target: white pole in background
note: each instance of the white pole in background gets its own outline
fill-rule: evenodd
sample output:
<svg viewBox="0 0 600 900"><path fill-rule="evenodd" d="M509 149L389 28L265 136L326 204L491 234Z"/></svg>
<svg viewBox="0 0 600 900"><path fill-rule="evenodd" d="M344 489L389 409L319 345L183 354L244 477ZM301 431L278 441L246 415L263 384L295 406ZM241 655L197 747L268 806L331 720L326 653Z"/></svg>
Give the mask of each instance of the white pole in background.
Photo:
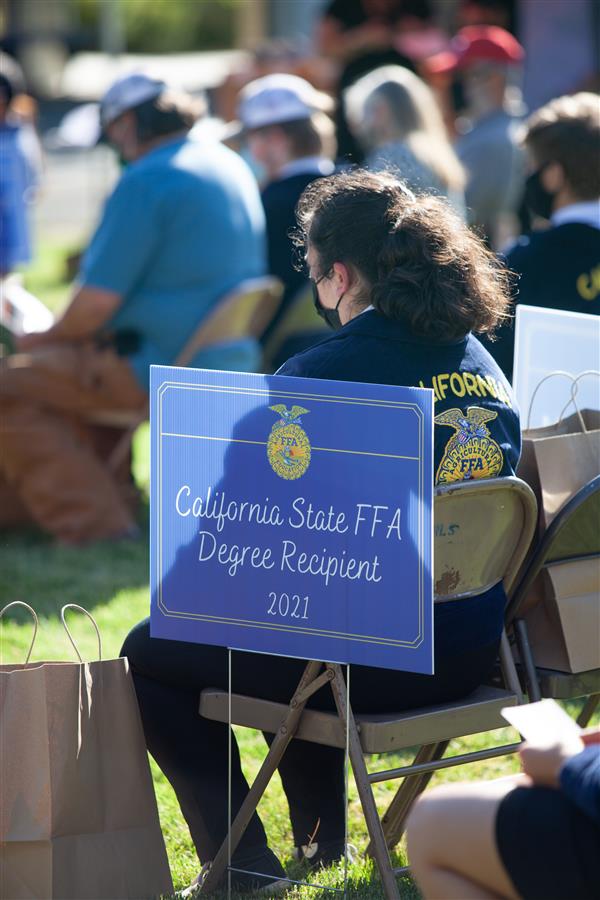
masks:
<svg viewBox="0 0 600 900"><path fill-rule="evenodd" d="M126 49L125 27L123 13L123 8L121 0L100 0L99 9L99 42L101 52L114 56L122 54Z"/></svg>

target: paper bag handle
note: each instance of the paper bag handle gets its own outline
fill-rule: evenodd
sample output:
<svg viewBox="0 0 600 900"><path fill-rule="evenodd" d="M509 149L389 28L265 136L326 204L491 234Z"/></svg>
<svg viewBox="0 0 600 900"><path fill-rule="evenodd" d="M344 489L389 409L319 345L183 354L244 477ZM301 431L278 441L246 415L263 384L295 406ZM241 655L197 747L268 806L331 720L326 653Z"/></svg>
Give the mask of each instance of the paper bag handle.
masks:
<svg viewBox="0 0 600 900"><path fill-rule="evenodd" d="M532 394L528 410L526 430L529 430L533 405L538 392L541 386L547 381L552 378L559 376L567 377L573 383L574 377L570 372L559 370L557 370L548 374L541 379L536 386ZM568 402L571 403L572 399Z"/></svg>
<svg viewBox="0 0 600 900"><path fill-rule="evenodd" d="M600 378L600 370L585 370L573 379L571 387L571 398L567 403L561 412L559 419L559 425L562 420L568 408L572 404L576 412L581 426L582 432L587 432L587 428L578 404L576 400L576 396L579 389L579 382L581 378L592 375Z"/></svg>
<svg viewBox="0 0 600 900"><path fill-rule="evenodd" d="M530 423L533 406L535 399L540 388L547 380L557 376L567 377L571 382L571 398L561 412L558 422L561 422L568 407L573 404L581 425L583 433L587 431L583 418L575 399L578 389L578 382L582 378L589 375L595 375L600 377L600 371L594 370L587 370L580 373L576 376L569 372L561 370L557 370L548 374L541 379L536 386L532 394L528 410L526 430L530 428Z"/></svg>
<svg viewBox="0 0 600 900"><path fill-rule="evenodd" d="M33 634L27 655L25 661L26 666L29 662L37 634L39 622L36 612L30 605L22 601L16 600L3 607L0 611L0 619L11 607L20 606L26 608L33 618L34 628Z"/></svg>
<svg viewBox="0 0 600 900"><path fill-rule="evenodd" d="M84 662L73 637L66 622L65 615L65 611L69 609L74 609L85 614L92 624L95 630L98 642L98 658L100 662L102 658L102 646L100 633L96 622L92 615L85 609L79 605L70 603L63 606L61 610L61 620L67 635L75 651L80 663Z"/></svg>

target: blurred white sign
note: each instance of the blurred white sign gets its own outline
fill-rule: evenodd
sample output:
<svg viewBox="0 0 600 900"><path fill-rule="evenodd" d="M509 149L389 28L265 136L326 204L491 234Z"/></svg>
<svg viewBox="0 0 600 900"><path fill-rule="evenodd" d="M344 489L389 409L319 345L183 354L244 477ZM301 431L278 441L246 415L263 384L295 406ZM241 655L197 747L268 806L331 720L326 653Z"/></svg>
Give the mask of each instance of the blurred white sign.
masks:
<svg viewBox="0 0 600 900"><path fill-rule="evenodd" d="M522 427L527 428L545 426L558 421L562 415L569 415L575 411L572 401L572 391L576 391L576 402L580 409L600 409L600 377L597 373L600 368L600 317L544 308L517 305L516 313L513 387L520 410ZM575 390L572 382L578 378Z"/></svg>
<svg viewBox="0 0 600 900"><path fill-rule="evenodd" d="M25 333L44 331L52 326L54 319L52 313L38 299L23 288L15 278L10 278L0 283L0 323L14 335L21 335Z"/></svg>
<svg viewBox="0 0 600 900"><path fill-rule="evenodd" d="M168 54L126 54L114 55L105 53L85 52L75 54L68 60L63 70L60 88L63 96L84 101L99 100L115 80L134 71L143 71L167 82L171 88L192 92L214 88L220 85L233 72L244 68L251 58L248 52L237 50Z"/></svg>

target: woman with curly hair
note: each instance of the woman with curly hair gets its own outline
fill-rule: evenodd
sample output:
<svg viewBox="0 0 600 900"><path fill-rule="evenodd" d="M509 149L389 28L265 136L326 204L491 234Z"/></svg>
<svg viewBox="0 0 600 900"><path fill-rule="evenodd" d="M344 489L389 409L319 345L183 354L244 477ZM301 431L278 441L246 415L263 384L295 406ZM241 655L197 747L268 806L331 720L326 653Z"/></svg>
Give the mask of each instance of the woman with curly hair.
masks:
<svg viewBox="0 0 600 900"><path fill-rule="evenodd" d="M316 310L338 333L286 362L277 374L433 388L437 424L444 427L435 428L436 483L513 474L520 450L519 419L507 380L472 332L493 334L496 327L508 317L508 273L441 198L415 195L391 174L357 171L325 178L306 189L298 204L296 244L304 256L313 285ZM489 432L498 450L481 459L476 452L482 448L470 439L476 430ZM464 453L450 453L455 440L447 425L458 430ZM458 426L458 415L467 424Z"/></svg>
<svg viewBox="0 0 600 900"><path fill-rule="evenodd" d="M508 300L505 273L482 244L440 198L415 196L390 175L358 171L320 179L308 187L299 201L297 242L303 251L314 287L317 309L336 333L285 363L278 374L432 388L436 397L435 478L437 483L514 474L520 447L519 419L507 381L471 331L491 331L504 316ZM151 638L147 620L130 632L122 652L129 657L150 751L173 784L203 864L210 862L227 833L227 726L198 716L198 695L207 686L228 687L227 649ZM505 598L501 583L481 595L435 606L435 676L352 665L351 700L354 711L386 712L455 700L470 693L485 680L495 662L502 628ZM334 862L344 853L344 752L339 749L292 740L279 768L290 811L296 855L314 864ZM238 652L232 674L232 691L288 703L305 668L303 660ZM254 815L233 857L234 868L266 873L267 879L233 873L236 891L261 886L272 896L284 870L268 846L259 816ZM232 764L232 813L234 817L248 791L235 742ZM334 710L331 691L318 691L309 703L315 709Z"/></svg>

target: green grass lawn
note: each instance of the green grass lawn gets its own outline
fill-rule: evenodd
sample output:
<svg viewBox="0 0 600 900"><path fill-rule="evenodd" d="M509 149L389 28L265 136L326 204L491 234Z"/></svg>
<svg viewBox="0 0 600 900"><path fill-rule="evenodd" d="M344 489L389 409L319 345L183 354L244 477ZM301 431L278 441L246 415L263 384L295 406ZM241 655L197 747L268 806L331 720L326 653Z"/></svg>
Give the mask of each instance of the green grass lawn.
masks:
<svg viewBox="0 0 600 900"><path fill-rule="evenodd" d="M13 600L25 600L39 612L41 625L32 660L65 660L75 658L60 624L59 610L66 602L78 603L93 613L102 634L104 659L116 656L128 629L149 613L148 537L134 543L98 545L81 549L58 548L48 539L34 532L0 536L0 595L2 605ZM173 792L161 772L152 764L160 814L176 890L186 886L198 871L198 862ZM260 810L273 849L287 866L290 877L301 879L305 873L291 861L292 839L280 780L276 777L261 804ZM41 262L25 283L53 308L67 297L59 252L46 247L41 254ZM2 663L20 662L24 659L32 631L26 615L19 610L3 620L0 641ZM517 771L517 763L513 757L474 764L435 775L432 783L493 778ZM379 898L383 896L372 862L363 858L350 867L350 897ZM261 734L236 728L246 775L252 780L266 751ZM362 852L368 842L355 787L351 782L349 804L350 840ZM137 484L148 488L148 431L146 426L137 433L134 451ZM73 630L85 658L95 658L97 641L88 622L73 620ZM453 742L448 754L487 747L490 739L478 736ZM343 887L343 867L320 871L314 880L331 887ZM390 755L370 760L372 769L402 765L409 761L411 753ZM335 896L328 892L300 887L289 891L289 898L315 898ZM376 785L376 799L382 811L393 796L394 784ZM513 742L518 736L508 727L493 734L494 742ZM409 878L401 882L402 898L419 897ZM147 504L139 514L143 532L147 536ZM395 855L398 864L406 863L402 844ZM198 747L198 764L202 765L202 748Z"/></svg>
<svg viewBox="0 0 600 900"><path fill-rule="evenodd" d="M2 537L0 548L0 595L3 603L18 599L30 603L40 615L40 629L31 660L66 660L76 658L60 624L59 610L66 603L78 603L93 613L102 634L104 658L115 657L130 627L149 613L148 569L148 543L146 538L137 543L103 544L81 549L56 548L51 541L33 533ZM195 876L199 865L173 793L161 772L153 764L153 773L162 824L176 888L182 888ZM289 861L293 843L280 781L277 776L259 808L272 845L286 865L291 878L303 878L302 868ZM1 633L1 661L5 663L23 661L32 632L26 613L18 610L6 620ZM517 766L512 758L475 764L463 769L436 776L435 781L497 777L515 771ZM365 898L383 897L372 863L364 859L350 867L351 896ZM261 734L236 728L247 777L253 778L266 751ZM71 613L70 625L84 658L93 659L96 655L96 638L89 623ZM361 851L366 847L367 839L355 788L352 782L349 808L350 840ZM406 764L409 753L383 756L369 760L373 769ZM339 887L343 885L343 868L318 872L318 883ZM449 752L456 753L485 746L485 738L474 737L454 743ZM393 784L376 785L376 797L382 810L392 797ZM306 887L289 891L289 898L310 898L333 895ZM419 896L407 878L402 885L402 896L407 898ZM516 739L514 733L508 728L493 735L500 741ZM147 434L142 432L138 437L138 453L143 452ZM405 863L402 845L396 857L400 865ZM142 511L142 523L147 519L147 510ZM201 748L197 750L201 766Z"/></svg>

